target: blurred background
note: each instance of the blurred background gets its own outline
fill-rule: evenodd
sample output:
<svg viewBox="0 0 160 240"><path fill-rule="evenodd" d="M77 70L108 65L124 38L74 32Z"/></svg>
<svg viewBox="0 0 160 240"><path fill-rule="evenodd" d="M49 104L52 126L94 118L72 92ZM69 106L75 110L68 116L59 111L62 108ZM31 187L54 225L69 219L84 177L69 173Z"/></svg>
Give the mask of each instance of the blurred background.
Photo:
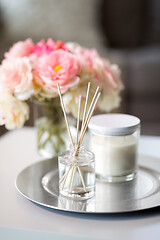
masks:
<svg viewBox="0 0 160 240"><path fill-rule="evenodd" d="M110 61L118 64L122 71L122 81L124 82L125 88L122 94L121 108L116 111L126 113L138 116L142 121L142 134L160 135L160 0L78 0L0 0L0 59L2 60L4 52L15 42L20 40L24 40L29 37L36 42L43 38L51 37L55 40L71 41L80 43L83 47L96 48L103 57L110 58ZM5 131L2 126L0 129L1 134ZM32 120L27 123L32 125Z"/></svg>

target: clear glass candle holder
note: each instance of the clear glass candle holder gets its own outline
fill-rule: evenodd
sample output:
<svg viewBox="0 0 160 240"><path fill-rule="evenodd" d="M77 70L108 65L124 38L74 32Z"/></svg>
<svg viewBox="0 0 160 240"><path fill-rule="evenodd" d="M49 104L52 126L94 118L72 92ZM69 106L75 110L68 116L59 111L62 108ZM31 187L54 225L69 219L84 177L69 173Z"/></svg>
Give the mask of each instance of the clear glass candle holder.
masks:
<svg viewBox="0 0 160 240"><path fill-rule="evenodd" d="M95 194L95 158L93 153L89 151L85 150L83 146L81 146L78 152L78 156L74 156L74 151L71 149L58 156L59 174L59 191L60 195L71 198L75 200L85 200L90 198L94 196Z"/></svg>
<svg viewBox="0 0 160 240"><path fill-rule="evenodd" d="M137 117L125 114L103 114L92 117L89 125L90 133L90 142L89 146L90 150L94 152L95 156L96 168L95 170L97 179L108 182L121 182L133 180L136 175L138 167L137 157L138 143L140 131L140 121Z"/></svg>

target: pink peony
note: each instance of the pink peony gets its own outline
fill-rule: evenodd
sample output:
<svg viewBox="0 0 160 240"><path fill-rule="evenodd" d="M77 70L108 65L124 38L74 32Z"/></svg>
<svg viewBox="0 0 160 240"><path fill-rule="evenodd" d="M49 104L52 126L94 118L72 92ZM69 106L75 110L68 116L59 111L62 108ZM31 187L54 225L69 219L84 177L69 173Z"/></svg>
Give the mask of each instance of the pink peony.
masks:
<svg viewBox="0 0 160 240"><path fill-rule="evenodd" d="M82 66L82 70L81 75L82 77L86 75L86 73L89 74L94 75L96 81L103 84L107 90L112 89L118 88L120 83L119 79L117 76L116 72L113 67L116 65L111 65L110 62L100 57L96 50L94 49L90 49L84 48L79 45L75 43L68 43L66 44L68 48L68 49L76 55L79 61L81 66Z"/></svg>
<svg viewBox="0 0 160 240"><path fill-rule="evenodd" d="M10 48L9 52L6 52L5 54L5 58L10 60L11 59L19 57L23 57L28 56L32 53L34 46L34 44L31 39L27 39L24 41L20 41L16 43Z"/></svg>
<svg viewBox="0 0 160 240"><path fill-rule="evenodd" d="M95 49L91 49L91 50L83 48L84 49L80 49L82 50L78 53L77 54L79 58L80 62L84 69L85 69L87 66L89 70L90 68L90 71L93 71L94 64L94 60L97 56L98 58L98 54L96 50Z"/></svg>
<svg viewBox="0 0 160 240"><path fill-rule="evenodd" d="M38 62L36 68L34 72L34 77L37 83L43 87L46 91L47 89L50 91L58 93L57 92L57 84L58 82L61 87L61 89L62 93L66 92L69 88L79 83L79 79L78 75L80 71L80 66L75 56L74 56L70 53L60 49L61 50L53 51L50 55L41 57Z"/></svg>
<svg viewBox="0 0 160 240"><path fill-rule="evenodd" d="M6 89L8 92L13 93L17 96L18 99L24 100L28 99L31 95L33 91L32 79L33 79L31 66L28 58L26 57L22 58L18 58L11 60L4 60L3 63L0 68L0 85L2 89Z"/></svg>
<svg viewBox="0 0 160 240"><path fill-rule="evenodd" d="M35 45L34 50L33 48L33 53L36 54L37 57L39 57L43 55L47 55L51 53L53 51L60 49L66 50L68 51L67 47L66 47L64 42L60 41L54 42L50 37L45 44L45 41L43 39Z"/></svg>
<svg viewBox="0 0 160 240"><path fill-rule="evenodd" d="M68 44L67 42L67 46L69 50L77 56L79 62L82 67L82 71L89 73L93 73L93 69L94 61L96 57L100 57L99 56L96 50L97 49L89 49L81 47L79 44L69 42Z"/></svg>
<svg viewBox="0 0 160 240"><path fill-rule="evenodd" d="M94 63L94 68L95 74L97 78L98 81L102 81L107 90L112 89L119 88L120 84L120 81L118 77L117 76L116 72L114 68L115 65L110 64L110 62L102 58L98 57L96 57Z"/></svg>

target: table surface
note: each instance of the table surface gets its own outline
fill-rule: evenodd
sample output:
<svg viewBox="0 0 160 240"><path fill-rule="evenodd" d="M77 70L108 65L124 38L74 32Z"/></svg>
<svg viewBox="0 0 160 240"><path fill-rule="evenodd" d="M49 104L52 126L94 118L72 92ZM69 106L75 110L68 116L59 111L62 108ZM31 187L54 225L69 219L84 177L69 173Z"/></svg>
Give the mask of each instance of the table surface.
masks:
<svg viewBox="0 0 160 240"><path fill-rule="evenodd" d="M156 240L160 240L160 207L154 208L149 210L123 214L86 215L82 214L70 213L47 209L35 204L21 196L17 191L14 185L15 179L20 171L27 166L42 159L37 155L35 144L36 142L34 129L25 127L15 131L9 132L0 138L0 159L1 163L0 172L1 192L0 197L0 227L36 230L58 233L69 235L81 236L115 240L127 239L131 240L134 239L138 240L143 239L148 240L152 239ZM156 157L160 160L160 137L150 136L141 136L140 141L139 153Z"/></svg>

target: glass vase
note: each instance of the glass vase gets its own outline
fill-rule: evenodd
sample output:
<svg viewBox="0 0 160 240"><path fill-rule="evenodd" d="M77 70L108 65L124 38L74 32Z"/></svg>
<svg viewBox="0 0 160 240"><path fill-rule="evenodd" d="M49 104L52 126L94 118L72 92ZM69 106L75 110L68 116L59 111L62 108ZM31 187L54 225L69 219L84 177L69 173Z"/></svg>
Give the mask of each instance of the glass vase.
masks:
<svg viewBox="0 0 160 240"><path fill-rule="evenodd" d="M63 113L60 106L59 99L54 99L46 101L34 101L33 106L34 118L34 122L36 130L37 144L37 148L38 152L42 157L47 158L52 158L63 152L67 149L68 145L68 137L66 125L64 120Z"/></svg>

